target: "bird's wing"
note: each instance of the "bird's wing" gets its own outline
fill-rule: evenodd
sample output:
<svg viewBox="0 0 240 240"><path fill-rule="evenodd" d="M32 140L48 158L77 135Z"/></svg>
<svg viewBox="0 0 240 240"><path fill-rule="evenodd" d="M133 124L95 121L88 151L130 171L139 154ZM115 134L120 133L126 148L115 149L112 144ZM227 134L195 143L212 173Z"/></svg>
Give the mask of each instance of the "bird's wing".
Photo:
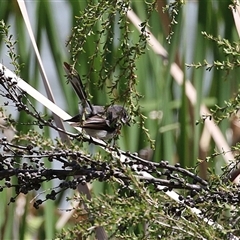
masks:
<svg viewBox="0 0 240 240"><path fill-rule="evenodd" d="M105 130L109 132L111 132L115 130L115 127L111 127L108 120L103 116L97 115L95 115L89 118L84 121L83 122L81 126L83 128L88 128L98 130Z"/></svg>

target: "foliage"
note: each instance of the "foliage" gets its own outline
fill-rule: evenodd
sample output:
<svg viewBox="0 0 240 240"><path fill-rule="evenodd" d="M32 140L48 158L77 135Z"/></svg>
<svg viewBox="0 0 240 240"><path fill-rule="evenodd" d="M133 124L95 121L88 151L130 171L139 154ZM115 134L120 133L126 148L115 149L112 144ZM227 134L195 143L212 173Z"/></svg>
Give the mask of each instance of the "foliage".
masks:
<svg viewBox="0 0 240 240"><path fill-rule="evenodd" d="M171 18L170 25L169 24L170 29L169 34L166 39L169 44L171 43L171 39L174 32L173 30L174 26L178 24L177 19L177 17L179 13L179 11L182 5L184 5L185 0L178 0L176 1L171 2L165 7L163 7L163 12L169 12L169 14Z"/></svg>
<svg viewBox="0 0 240 240"><path fill-rule="evenodd" d="M73 64L82 76L93 102L100 104L108 104L119 102L128 108L130 113L134 118L131 128L122 130L122 136L115 146L106 145L80 134L61 129L56 126L47 110L40 110L30 97L18 87L16 82L7 76L4 68L0 70L1 95L4 99L2 114L6 116L5 109L19 112L19 119L13 121L13 116L4 118L4 127L15 126L19 130L13 141L1 137L0 187L3 208L1 214L7 218L0 221L2 239L25 239L37 236L41 239L56 239L55 211L59 214L59 201L65 200L63 192L92 182L94 197L90 200L80 194L71 198L67 191L68 199L79 204L74 208L75 216L58 236L61 239L78 239L94 238L95 230L102 226L110 238L129 239L226 239L239 235L239 186L232 183L239 174L239 143L229 149L213 150L216 145L200 135L206 121L217 121L224 133L229 127L225 120L237 112L239 103L238 82L231 81L239 76L238 69L239 45L233 32L235 26L229 21L228 2L215 2L214 8L209 0L198 2L199 18L196 22L196 38L193 62L199 64L188 64L187 67L197 67L197 71L190 70L183 76L190 78L196 87L197 97L195 106L188 105L186 96L188 80L184 80L182 87L176 87L171 75L174 58L180 67L186 53L179 54L178 49L185 51L183 44L193 33L184 34L183 19L182 13L189 2L175 1L164 7L166 19L162 14L161 1L130 3L130 1L90 1L86 2L70 1L68 6L72 7L74 27L67 43ZM77 102L63 79L62 66L62 56L58 57L60 47L55 27L50 30L49 26L54 26L48 1L40 1L36 3L39 15L37 30L37 43L41 45L41 31L47 33L56 66L61 88L60 98L65 100L68 112L76 114L77 110ZM2 20L1 27L13 66L19 71L19 62L24 62L26 67L20 74L25 79L34 80L33 84L37 86L35 75L31 75L30 52L23 35L19 32L18 42L14 41L6 26ZM166 44L168 54L152 52L147 44L150 37L150 30L160 42L171 41L170 45ZM22 198L26 201L24 212L19 218L21 223L16 237L11 234L16 225L18 200ZM139 33L127 17L127 9L131 6L142 20ZM194 125L199 116L199 110L202 102L213 108L216 103L216 108L212 110L212 114L202 113L202 124ZM8 20L9 6L15 9L11 1L1 2L0 19ZM27 218L40 214L42 222L36 224L37 227L33 234L29 229L31 225ZM71 140L69 144L58 139L53 140L51 133L62 132ZM228 151L235 151L235 158L227 165L223 163L222 158ZM206 92L205 78L204 68L213 78ZM156 141L154 154L144 147L151 145L150 136ZM23 29L16 11L16 21L17 29ZM180 194L174 200L169 197L174 190ZM226 82L221 81L220 70L224 70ZM90 143L95 145L97 153L89 150ZM167 34L163 34L164 25L170 28ZM148 153L146 161L141 154L143 150ZM201 144L207 141L208 151ZM213 65L206 59L210 56L213 60ZM30 204L29 197L34 192L36 196L32 197ZM200 210L201 214L194 212L195 207ZM38 211L30 210L32 204ZM48 27L43 26L43 22L48 22ZM20 46L17 54L15 47ZM53 180L57 180L57 184L52 184ZM57 169L53 163L59 164ZM80 208L83 203L86 207ZM224 37L212 37L220 35Z"/></svg>
<svg viewBox="0 0 240 240"><path fill-rule="evenodd" d="M15 72L18 76L20 72L21 63L20 65L19 63L19 54L18 56L15 52L15 46L17 45L17 41L13 41L13 35L11 34L9 34L9 30L10 26L6 26L5 22L2 19L0 22L0 35L4 36L5 38L3 39L5 43L5 44L8 49L9 58L11 59L11 64L14 66Z"/></svg>
<svg viewBox="0 0 240 240"><path fill-rule="evenodd" d="M111 99L110 104L122 101L122 105L128 107L130 114L134 117L138 116L140 128L146 133L148 139L153 147L153 142L150 138L147 128L143 127L146 117L142 114L139 102L142 96L137 90L137 86L136 63L138 58L145 54L148 37L148 33L146 29L148 24L149 18L154 10L155 2L147 4L147 15L146 20L141 23L141 29L137 41L132 40L132 34L131 25L127 17L127 12L130 7L130 1L114 1L110 4L105 1L99 1L96 3L90 3L81 11L79 16L76 16L76 23L72 30L71 36L66 45L70 47L70 53L74 67L82 58L87 60L88 70L84 77L89 82L96 78L98 79L96 85L101 89L106 88ZM90 48L86 54L87 44L91 39L92 43ZM118 32L119 36L115 35L114 31Z"/></svg>
<svg viewBox="0 0 240 240"><path fill-rule="evenodd" d="M202 63L194 64L187 64L188 67L192 67L199 68L206 67L206 70L211 71L213 67L214 68L225 71L226 75L225 73L226 78L227 78L229 71L233 70L239 67L240 66L239 55L240 57L239 48L239 43L237 42L230 43L229 40L225 39L221 39L221 37L216 38L211 35L206 33L207 32L202 32L203 35L208 39L214 41L223 52L226 58L222 61L218 60L214 60L213 64L208 63L206 60ZM233 115L237 114L239 109L239 89L237 94L236 92L236 96L228 101L225 101L225 106L219 107L221 106L216 105L214 110L213 108L211 111L214 119L218 125L222 120L227 119L228 119Z"/></svg>

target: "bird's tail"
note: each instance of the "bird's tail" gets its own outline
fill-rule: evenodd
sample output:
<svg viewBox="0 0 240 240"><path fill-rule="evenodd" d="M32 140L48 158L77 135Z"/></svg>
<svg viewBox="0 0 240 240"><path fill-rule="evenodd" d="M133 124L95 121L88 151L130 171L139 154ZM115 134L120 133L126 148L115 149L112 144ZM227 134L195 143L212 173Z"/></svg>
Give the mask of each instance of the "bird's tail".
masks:
<svg viewBox="0 0 240 240"><path fill-rule="evenodd" d="M72 67L68 63L64 62L64 69L67 75L68 80L69 80L73 87L81 102L83 109L90 109L91 112L93 112L93 108L89 100L88 99L86 92L84 91L84 87L81 80L80 76L76 70Z"/></svg>

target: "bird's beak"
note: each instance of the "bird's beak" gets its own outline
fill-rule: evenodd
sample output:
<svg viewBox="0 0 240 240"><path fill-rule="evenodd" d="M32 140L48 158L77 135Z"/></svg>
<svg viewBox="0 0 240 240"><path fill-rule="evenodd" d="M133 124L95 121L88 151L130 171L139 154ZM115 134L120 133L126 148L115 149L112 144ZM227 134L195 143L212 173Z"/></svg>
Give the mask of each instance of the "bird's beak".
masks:
<svg viewBox="0 0 240 240"><path fill-rule="evenodd" d="M127 118L122 118L121 121L122 123L127 125L130 126L130 118L129 117Z"/></svg>

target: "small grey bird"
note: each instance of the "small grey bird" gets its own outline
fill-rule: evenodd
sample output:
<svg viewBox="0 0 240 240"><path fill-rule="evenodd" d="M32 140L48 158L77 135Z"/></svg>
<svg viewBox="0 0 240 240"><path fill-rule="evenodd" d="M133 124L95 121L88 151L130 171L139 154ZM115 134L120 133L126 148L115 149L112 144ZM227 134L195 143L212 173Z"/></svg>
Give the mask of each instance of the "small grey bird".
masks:
<svg viewBox="0 0 240 240"><path fill-rule="evenodd" d="M74 89L80 100L79 107L79 114L70 119L64 121L72 122L72 126L79 126L84 129L84 130L89 136L100 139L105 140L111 139L119 133L123 124L129 125L130 118L126 110L123 106L117 105L112 105L107 107L103 106L96 105L92 105L89 100L85 91L80 77L77 71L68 64L69 63L64 62L64 68L67 74L67 78L72 85Z"/></svg>

